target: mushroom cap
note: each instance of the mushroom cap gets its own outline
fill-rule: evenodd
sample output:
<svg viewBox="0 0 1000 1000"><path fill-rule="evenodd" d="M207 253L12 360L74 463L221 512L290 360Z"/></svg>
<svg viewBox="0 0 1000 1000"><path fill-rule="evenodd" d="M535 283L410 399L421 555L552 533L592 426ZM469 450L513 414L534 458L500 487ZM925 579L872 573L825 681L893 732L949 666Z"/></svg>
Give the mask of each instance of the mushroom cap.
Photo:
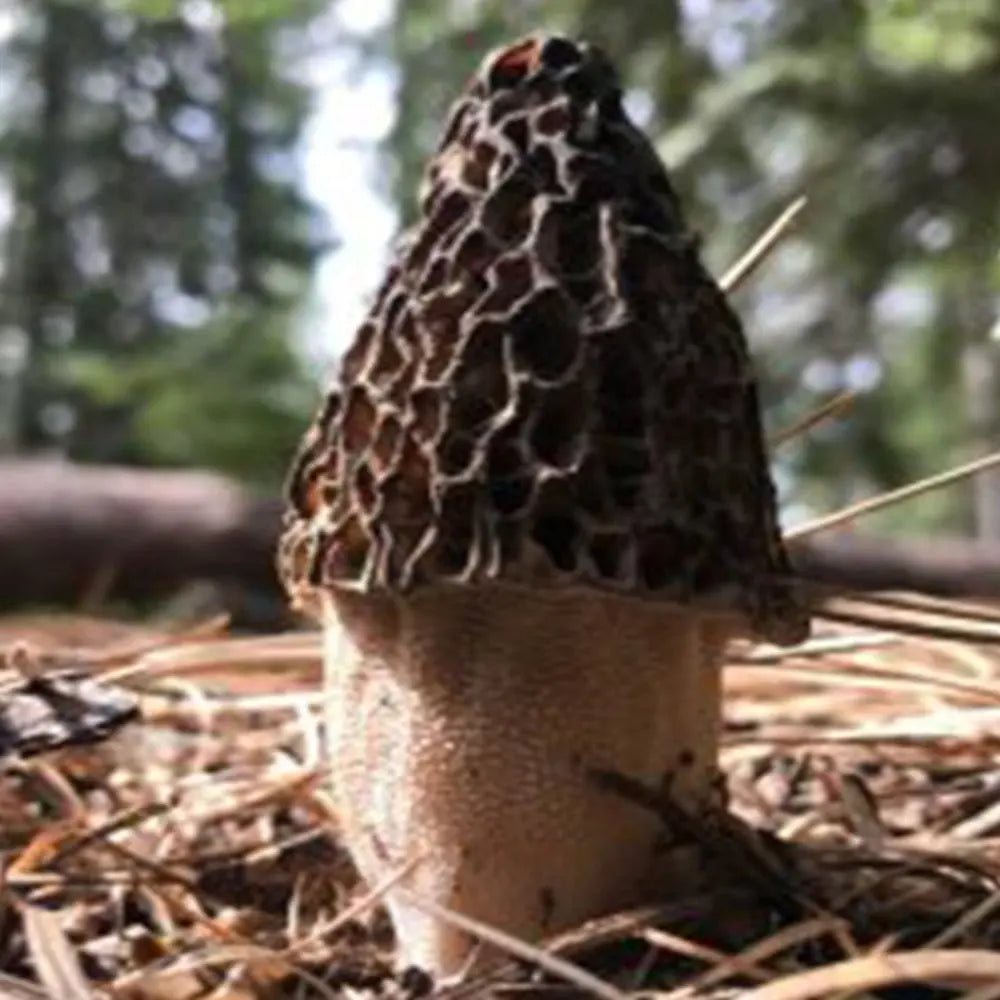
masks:
<svg viewBox="0 0 1000 1000"><path fill-rule="evenodd" d="M472 585L489 581L530 586L581 586L741 615L754 633L778 643L799 641L809 622L781 542L761 429L755 379L740 323L702 263L664 168L623 110L617 75L599 50L558 37L530 37L486 58L455 107L422 183L419 220L398 244L391 266L294 461L288 486L289 506L279 559L281 575L293 596L328 588L399 594L429 584Z"/></svg>

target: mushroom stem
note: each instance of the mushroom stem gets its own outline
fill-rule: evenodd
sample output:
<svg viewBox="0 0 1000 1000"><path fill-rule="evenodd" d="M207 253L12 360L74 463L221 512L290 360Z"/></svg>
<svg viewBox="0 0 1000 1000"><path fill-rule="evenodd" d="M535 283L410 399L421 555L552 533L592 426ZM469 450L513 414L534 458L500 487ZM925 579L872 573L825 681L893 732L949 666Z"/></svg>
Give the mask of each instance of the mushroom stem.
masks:
<svg viewBox="0 0 1000 1000"><path fill-rule="evenodd" d="M600 790L587 776L594 771L615 771L666 791L691 811L717 796L721 632L692 612L588 591L528 591L494 583L474 588L430 587L408 596L368 596L333 590L323 596L329 739L336 799L342 815L344 841L370 885L413 858L420 859L402 888L530 941L614 909L689 890L697 882L701 864L694 844L671 844L669 833L643 808ZM398 935L401 959L443 976L460 969L475 942L410 905L390 888L386 901Z"/></svg>

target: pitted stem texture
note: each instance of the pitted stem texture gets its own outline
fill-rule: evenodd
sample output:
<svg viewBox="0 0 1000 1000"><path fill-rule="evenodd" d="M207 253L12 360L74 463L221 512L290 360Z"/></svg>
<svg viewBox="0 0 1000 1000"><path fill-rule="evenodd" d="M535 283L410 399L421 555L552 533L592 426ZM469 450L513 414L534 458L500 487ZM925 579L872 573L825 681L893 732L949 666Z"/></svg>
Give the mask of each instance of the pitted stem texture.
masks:
<svg viewBox="0 0 1000 1000"><path fill-rule="evenodd" d="M715 769L720 696L717 658L696 618L614 596L558 591L544 595L488 584L480 590L431 587L407 599L328 596L326 618L329 750L344 839L369 885L414 863L400 887L531 941L601 913L697 888L701 869L697 847L674 838L649 811L600 788L592 772L618 771L662 791L693 815L720 801ZM405 960L437 972L455 972L473 944L464 934L431 917L390 889L386 898Z"/></svg>

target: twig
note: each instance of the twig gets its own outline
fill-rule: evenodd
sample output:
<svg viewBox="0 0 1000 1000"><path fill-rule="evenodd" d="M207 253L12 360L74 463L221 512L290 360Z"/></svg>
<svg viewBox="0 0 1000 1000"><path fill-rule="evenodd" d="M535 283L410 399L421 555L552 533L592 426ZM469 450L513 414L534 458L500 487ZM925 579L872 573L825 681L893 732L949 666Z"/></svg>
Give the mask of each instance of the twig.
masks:
<svg viewBox="0 0 1000 1000"><path fill-rule="evenodd" d="M19 908L24 928L25 937L32 964L39 978L51 996L66 1000L96 1000L96 996L81 966L79 956L69 940L60 920L60 915L42 908L22 903Z"/></svg>
<svg viewBox="0 0 1000 1000"><path fill-rule="evenodd" d="M723 968L727 970L724 979L731 975L745 976L758 982L769 982L775 978L775 974L763 968L755 961L742 955L730 955L717 949L695 942L676 934L657 928L646 928L642 935L649 944L658 950L698 960L710 966L709 972L716 972Z"/></svg>
<svg viewBox="0 0 1000 1000"><path fill-rule="evenodd" d="M995 892L975 906L965 912L952 924L927 943L926 947L933 949L944 947L967 933L975 926L1000 909L1000 892Z"/></svg>
<svg viewBox="0 0 1000 1000"><path fill-rule="evenodd" d="M627 995L603 980L576 965L489 925L473 919L407 890L398 890L398 895L405 898L409 903L441 921L449 924L515 957L535 965L551 975L605 1000L628 1000Z"/></svg>
<svg viewBox="0 0 1000 1000"><path fill-rule="evenodd" d="M856 393L848 390L833 397L825 403L806 414L793 424L777 432L770 437L769 444L773 447L778 446L806 432L823 421L840 416L852 407L857 397Z"/></svg>
<svg viewBox="0 0 1000 1000"><path fill-rule="evenodd" d="M804 920L784 928L746 948L737 955L732 956L728 963L707 971L699 976L687 988L702 990L722 982L731 976L742 972L745 964L758 969L764 962L785 951L826 935L834 935L847 926L847 922L838 918L826 916Z"/></svg>
<svg viewBox="0 0 1000 1000"><path fill-rule="evenodd" d="M902 641L902 637L887 633L838 636L822 636L791 647L783 648L767 646L760 646L743 653L732 653L726 656L726 665L759 665L779 663L792 658L803 658L822 657L827 655L849 653L868 648L896 644Z"/></svg>
<svg viewBox="0 0 1000 1000"><path fill-rule="evenodd" d="M386 893L408 876L421 861L422 857L418 855L411 858L379 882L370 890L333 917L329 922L312 928L307 935L291 943L282 954L285 958L293 956L307 945L319 939L327 937L380 903Z"/></svg>
<svg viewBox="0 0 1000 1000"><path fill-rule="evenodd" d="M711 890L675 899L669 904L640 907L593 919L543 940L539 944L547 953L567 958L599 948L616 941L623 941L640 936L646 928L704 919L710 914L753 905L756 897L748 891L714 886ZM440 988L437 993L438 1000L463 1000L488 991L491 984L502 982L516 974L517 966L513 963L497 968L492 968L469 980Z"/></svg>
<svg viewBox="0 0 1000 1000"><path fill-rule="evenodd" d="M859 502L786 531L783 538L787 542L792 542L841 525L857 517L883 509L927 492L953 484L1000 464L1000 452L995 452L944 472L917 481L902 487Z"/></svg>
<svg viewBox="0 0 1000 1000"><path fill-rule="evenodd" d="M801 196L787 206L784 210L744 254L725 273L719 282L721 288L726 294L730 293L743 283L768 255L785 235L807 204L807 197Z"/></svg>
<svg viewBox="0 0 1000 1000"><path fill-rule="evenodd" d="M165 979L205 968L224 966L230 963L241 962L251 967L262 966L268 970L280 969L289 971L309 985L321 996L330 1000L341 1000L343 993L333 989L318 976L291 961L280 952L249 942L214 944L199 951L185 954L172 966L157 973ZM146 987L153 973L148 969L139 969L113 984L116 994L128 994L139 983Z"/></svg>
<svg viewBox="0 0 1000 1000"><path fill-rule="evenodd" d="M113 817L98 827L90 830L82 830L78 839L57 848L52 857L48 859L48 866L54 867L76 853L99 841L104 841L113 833L142 824L147 820L162 815L172 807L170 802L155 801L132 807Z"/></svg>
<svg viewBox="0 0 1000 1000"><path fill-rule="evenodd" d="M96 888L118 886L136 886L141 880L134 871L124 870L105 870L92 875L63 874L56 872L24 872L17 874L7 874L4 878L4 885L13 889L58 888L75 887ZM152 884L149 880L145 880L145 884ZM4 995L0 991L0 999Z"/></svg>
<svg viewBox="0 0 1000 1000"><path fill-rule="evenodd" d="M804 664L786 664L762 663L735 665L740 676L757 676L827 687L842 687L862 690L912 692L919 694L947 694L963 696L990 705L996 705L1000 697L1000 687L964 682L956 678L908 675L888 669L869 667L859 670L849 662L842 670L817 668Z"/></svg>
<svg viewBox="0 0 1000 1000"><path fill-rule="evenodd" d="M839 991L860 991L907 983L946 983L952 986L970 986L994 984L1000 979L1000 954L984 950L957 950L928 950L867 956L848 960L789 976L742 993L741 1000L817 1000Z"/></svg>
<svg viewBox="0 0 1000 1000"><path fill-rule="evenodd" d="M948 599L921 593L907 593L891 591L865 592L864 598L865 602L921 612L930 612L946 616L951 616L964 620L974 620L991 622L1000 624L1000 608L963 600ZM822 588L832 596L843 592L835 587ZM820 589L810 582L810 590Z"/></svg>
<svg viewBox="0 0 1000 1000"><path fill-rule="evenodd" d="M995 644L1000 642L1000 624L976 619L957 622L953 616L933 613L925 613L869 602L862 598L828 598L816 603L813 608L814 615L829 620L878 629L883 632L890 630L910 635L918 635L942 639Z"/></svg>
<svg viewBox="0 0 1000 1000"><path fill-rule="evenodd" d="M975 840L993 832L1000 828L1000 802L995 802L990 806L954 825L948 831L949 837L961 840ZM993 899L994 907L1000 903L1000 896Z"/></svg>
<svg viewBox="0 0 1000 1000"><path fill-rule="evenodd" d="M232 638L154 648L128 664L102 673L99 678L106 683L119 683L136 675L155 676L182 673L186 674L209 673L228 668L271 670L283 666L319 663L321 658L320 632L304 632L242 638Z"/></svg>

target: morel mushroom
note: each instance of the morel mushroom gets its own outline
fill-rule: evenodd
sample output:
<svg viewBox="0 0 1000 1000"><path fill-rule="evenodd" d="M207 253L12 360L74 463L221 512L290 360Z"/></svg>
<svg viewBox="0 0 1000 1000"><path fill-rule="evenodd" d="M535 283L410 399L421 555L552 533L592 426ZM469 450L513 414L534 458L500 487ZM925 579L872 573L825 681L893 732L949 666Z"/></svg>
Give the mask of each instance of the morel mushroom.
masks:
<svg viewBox="0 0 1000 1000"><path fill-rule="evenodd" d="M739 321L702 265L662 165L623 111L616 74L598 49L556 37L526 39L487 59L455 107L422 189L419 223L404 239L293 467L280 570L293 595L318 607L326 637L330 756L345 843L372 884L411 861L414 869L386 897L404 959L441 974L460 968L474 942L413 904L417 895L530 940L610 910L685 889L700 871L695 846L672 841L653 815L592 782L593 773L612 771L660 788L694 814L716 801L721 644L738 633L785 643L802 640L809 627L781 543L762 439L755 383Z"/></svg>

